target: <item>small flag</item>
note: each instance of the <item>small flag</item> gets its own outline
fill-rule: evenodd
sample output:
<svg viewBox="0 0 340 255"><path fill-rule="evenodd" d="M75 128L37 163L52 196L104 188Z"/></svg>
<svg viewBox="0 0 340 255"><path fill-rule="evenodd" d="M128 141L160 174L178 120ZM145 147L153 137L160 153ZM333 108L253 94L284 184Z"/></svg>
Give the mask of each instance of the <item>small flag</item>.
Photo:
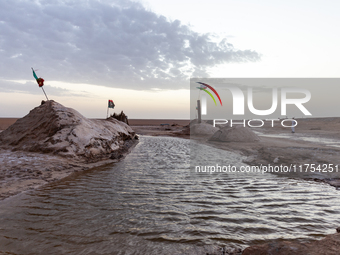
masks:
<svg viewBox="0 0 340 255"><path fill-rule="evenodd" d="M33 67L32 69L34 78L37 80L38 80L38 78L34 70L33 71Z"/></svg>
<svg viewBox="0 0 340 255"><path fill-rule="evenodd" d="M37 82L40 88L41 87L44 85L44 79L40 78L39 79L38 77Z"/></svg>
<svg viewBox="0 0 340 255"><path fill-rule="evenodd" d="M112 110L115 106L115 105L112 100L109 100L108 103L108 108L112 108Z"/></svg>
<svg viewBox="0 0 340 255"><path fill-rule="evenodd" d="M31 68L33 72L33 75L37 82L39 86L40 87L41 87L45 95L47 100L49 100L45 92L43 87L44 83L44 79L40 78L39 79L35 72L33 68Z"/></svg>
<svg viewBox="0 0 340 255"><path fill-rule="evenodd" d="M40 78L38 78L34 70L33 71L33 67L32 69L34 78L35 78L40 88L41 87L44 85L44 79Z"/></svg>

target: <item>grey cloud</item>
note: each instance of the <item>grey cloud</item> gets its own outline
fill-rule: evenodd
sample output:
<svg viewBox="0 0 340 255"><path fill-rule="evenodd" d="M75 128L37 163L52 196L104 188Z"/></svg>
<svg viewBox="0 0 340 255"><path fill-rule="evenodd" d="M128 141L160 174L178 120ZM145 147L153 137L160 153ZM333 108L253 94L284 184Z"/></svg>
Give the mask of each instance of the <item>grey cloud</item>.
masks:
<svg viewBox="0 0 340 255"><path fill-rule="evenodd" d="M83 83L88 83L113 87L137 89L160 88L180 88L185 86L187 78L195 76L207 77L207 68L220 64L231 62L257 61L261 58L257 52L249 50L237 50L224 39L218 43L212 42L210 34L199 34L193 31L187 26L181 24L178 20L170 21L164 17L147 10L139 3L127 1L102 1L98 0L80 1L52 1L6 0L0 2L0 29L1 33L0 42L0 76L5 79L32 79L30 67L39 68L38 76L42 76L46 80L52 80Z"/></svg>

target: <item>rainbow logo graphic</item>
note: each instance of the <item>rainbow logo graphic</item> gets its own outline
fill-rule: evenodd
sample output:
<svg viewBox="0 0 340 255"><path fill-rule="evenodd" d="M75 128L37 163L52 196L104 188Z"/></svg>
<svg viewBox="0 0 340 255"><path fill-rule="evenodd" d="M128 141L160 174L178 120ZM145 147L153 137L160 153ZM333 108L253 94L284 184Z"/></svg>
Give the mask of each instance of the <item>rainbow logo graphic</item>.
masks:
<svg viewBox="0 0 340 255"><path fill-rule="evenodd" d="M220 97L216 90L211 86L205 83L199 82L196 83L201 84L201 86L200 87L196 87L199 89L206 92L206 93L210 95L213 100L215 104L216 105L217 105L216 101L214 97L207 89L208 88L216 95L219 100L219 101L222 107L222 102Z"/></svg>

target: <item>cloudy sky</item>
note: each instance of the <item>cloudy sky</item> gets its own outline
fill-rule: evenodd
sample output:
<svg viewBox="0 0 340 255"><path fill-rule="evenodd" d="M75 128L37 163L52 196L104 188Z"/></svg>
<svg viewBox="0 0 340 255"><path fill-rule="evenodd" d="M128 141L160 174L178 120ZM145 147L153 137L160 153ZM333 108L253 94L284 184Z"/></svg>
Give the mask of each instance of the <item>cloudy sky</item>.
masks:
<svg viewBox="0 0 340 255"><path fill-rule="evenodd" d="M340 55L340 37L337 31L340 19L338 13L340 4L335 1L282 1L268 0L260 1L212 0L208 1L180 0L165 1L160 0L2 0L0 7L0 117L21 117L25 115L43 99L44 95L32 76L31 67L35 69L38 76L45 79L45 90L49 97L67 106L74 108L86 116L100 118L105 117L108 98L116 103L116 111L124 110L130 118L189 118L189 77L339 77L338 70Z"/></svg>

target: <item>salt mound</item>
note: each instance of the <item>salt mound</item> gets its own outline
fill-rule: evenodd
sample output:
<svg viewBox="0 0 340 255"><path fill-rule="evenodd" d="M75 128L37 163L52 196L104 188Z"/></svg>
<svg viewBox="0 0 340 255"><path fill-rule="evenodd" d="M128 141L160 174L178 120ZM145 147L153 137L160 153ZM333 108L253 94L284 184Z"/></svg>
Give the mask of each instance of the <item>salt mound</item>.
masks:
<svg viewBox="0 0 340 255"><path fill-rule="evenodd" d="M198 124L193 124L190 128L190 134L193 135L209 135L209 136L214 134L215 132L219 130L219 128L214 127L211 125L205 123L202 123Z"/></svg>
<svg viewBox="0 0 340 255"><path fill-rule="evenodd" d="M189 125L190 127L194 125L199 124L198 121L198 119L194 119L190 121ZM205 121L203 120L201 120L201 123L205 123Z"/></svg>
<svg viewBox="0 0 340 255"><path fill-rule="evenodd" d="M126 124L115 119L111 118L104 120L89 120L73 109L67 108L56 102L50 100L40 106L35 108L26 116L18 120L6 130L0 133L0 142L1 147L10 149L36 152L51 153L69 157L103 158L124 149L125 141L133 139L135 135L134 131Z"/></svg>
<svg viewBox="0 0 340 255"><path fill-rule="evenodd" d="M259 138L250 128L241 126L236 126L232 127L227 127L223 128L215 133L209 140L212 141L233 142L255 142L260 140Z"/></svg>

